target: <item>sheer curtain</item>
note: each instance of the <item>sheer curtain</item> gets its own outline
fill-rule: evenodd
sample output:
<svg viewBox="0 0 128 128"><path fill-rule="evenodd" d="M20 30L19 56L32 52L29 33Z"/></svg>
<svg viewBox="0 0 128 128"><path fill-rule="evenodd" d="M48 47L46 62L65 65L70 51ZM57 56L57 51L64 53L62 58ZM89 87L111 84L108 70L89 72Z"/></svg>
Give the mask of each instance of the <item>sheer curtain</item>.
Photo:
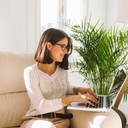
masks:
<svg viewBox="0 0 128 128"><path fill-rule="evenodd" d="M50 27L54 27L61 28L65 30L61 23L64 22L68 22L79 23L81 20L82 19L86 17L87 19L91 17L92 24L97 22L100 18L101 25L103 22L106 29L107 27L107 29L116 23L115 21L116 15L117 0L53 0L55 1L47 0L41 0L41 4L40 8L41 12L41 30L43 31L48 28Z"/></svg>

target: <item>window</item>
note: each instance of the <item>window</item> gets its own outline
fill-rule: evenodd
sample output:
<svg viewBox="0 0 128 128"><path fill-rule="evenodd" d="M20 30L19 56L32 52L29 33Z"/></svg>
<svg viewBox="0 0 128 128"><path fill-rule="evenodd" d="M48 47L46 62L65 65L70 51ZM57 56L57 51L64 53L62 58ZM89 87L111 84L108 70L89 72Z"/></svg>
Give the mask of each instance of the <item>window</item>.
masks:
<svg viewBox="0 0 128 128"><path fill-rule="evenodd" d="M58 0L41 0L41 30L42 32L48 28L55 27L57 27L58 23L57 25L59 17L58 16L58 9L59 11L58 6Z"/></svg>
<svg viewBox="0 0 128 128"><path fill-rule="evenodd" d="M82 4L82 0L67 0L67 18L69 22L79 23L82 18L82 9L83 11L82 7L83 9Z"/></svg>
<svg viewBox="0 0 128 128"><path fill-rule="evenodd" d="M64 27L63 22L71 22L78 23L82 18L82 1L84 0L41 0L41 30L42 32L48 28L54 27L64 29L62 30L66 30L65 25Z"/></svg>

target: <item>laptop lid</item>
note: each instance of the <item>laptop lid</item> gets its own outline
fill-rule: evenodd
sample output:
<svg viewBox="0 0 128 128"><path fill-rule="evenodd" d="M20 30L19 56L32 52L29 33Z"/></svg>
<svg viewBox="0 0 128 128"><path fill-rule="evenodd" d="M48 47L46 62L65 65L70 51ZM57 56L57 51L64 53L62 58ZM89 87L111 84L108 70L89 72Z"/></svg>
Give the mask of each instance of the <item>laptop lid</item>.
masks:
<svg viewBox="0 0 128 128"><path fill-rule="evenodd" d="M113 102L113 106L117 108L118 108L118 107L123 96L125 90L128 84L128 75L126 70L124 69L122 69L122 73L123 71L122 76L122 80L120 84L122 83L122 85L117 93L116 98L115 96L115 101Z"/></svg>
<svg viewBox="0 0 128 128"><path fill-rule="evenodd" d="M107 108L93 108L87 107L85 106L85 102L74 102L70 104L67 108L67 109L76 110L92 111L97 112L105 112L109 111L112 106L116 107L117 108L122 98L124 92L128 83L128 78L126 72L126 70L122 69L118 72L118 73L115 79L113 88L111 89L110 93L109 97L110 96L112 100L111 105Z"/></svg>

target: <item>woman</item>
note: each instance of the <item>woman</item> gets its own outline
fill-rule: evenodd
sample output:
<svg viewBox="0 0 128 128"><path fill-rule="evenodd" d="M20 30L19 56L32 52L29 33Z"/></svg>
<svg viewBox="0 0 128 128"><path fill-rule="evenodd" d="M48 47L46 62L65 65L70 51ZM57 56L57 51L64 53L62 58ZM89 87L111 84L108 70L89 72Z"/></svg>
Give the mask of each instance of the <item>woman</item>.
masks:
<svg viewBox="0 0 128 128"><path fill-rule="evenodd" d="M70 118L72 118L72 114L65 114L64 108L70 104L70 103L78 101L86 102L93 106L93 105L92 101L97 104L97 95L92 91L88 88L78 87L73 87L69 85L67 73L69 63L68 60L69 55L72 53L72 41L68 35L63 31L58 29L52 28L50 28L43 33L40 39L40 41L35 54L35 59L37 63L33 65L26 68L24 72L24 77L25 83L29 98L30 98L30 104L31 104L29 109L25 116L24 118L23 116L21 128L69 128L70 124ZM74 95L67 96L66 98L66 94L72 94ZM79 92L82 95L78 95Z"/></svg>

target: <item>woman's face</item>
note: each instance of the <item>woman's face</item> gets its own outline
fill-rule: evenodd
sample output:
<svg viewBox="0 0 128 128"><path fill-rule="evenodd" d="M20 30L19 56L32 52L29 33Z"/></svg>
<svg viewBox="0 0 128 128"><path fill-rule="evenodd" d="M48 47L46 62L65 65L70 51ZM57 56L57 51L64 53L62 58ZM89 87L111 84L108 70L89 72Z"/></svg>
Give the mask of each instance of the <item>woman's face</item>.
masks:
<svg viewBox="0 0 128 128"><path fill-rule="evenodd" d="M57 43L53 45L52 45L50 42L51 46L49 49L50 53L50 57L55 61L58 62L62 62L65 55L66 54L68 53L67 48L68 43L68 39L66 38L65 38L61 40L57 42Z"/></svg>

